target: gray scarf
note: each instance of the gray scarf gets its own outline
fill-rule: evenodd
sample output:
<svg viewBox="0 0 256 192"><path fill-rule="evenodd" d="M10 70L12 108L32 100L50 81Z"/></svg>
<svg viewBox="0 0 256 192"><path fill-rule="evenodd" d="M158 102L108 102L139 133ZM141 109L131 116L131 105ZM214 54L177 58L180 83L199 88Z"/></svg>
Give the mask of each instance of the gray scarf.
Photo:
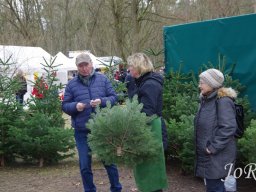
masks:
<svg viewBox="0 0 256 192"><path fill-rule="evenodd" d="M81 76L83 75L79 74L78 77L85 86L88 86L89 84L91 79L95 72L95 70L93 69L90 75L86 76Z"/></svg>

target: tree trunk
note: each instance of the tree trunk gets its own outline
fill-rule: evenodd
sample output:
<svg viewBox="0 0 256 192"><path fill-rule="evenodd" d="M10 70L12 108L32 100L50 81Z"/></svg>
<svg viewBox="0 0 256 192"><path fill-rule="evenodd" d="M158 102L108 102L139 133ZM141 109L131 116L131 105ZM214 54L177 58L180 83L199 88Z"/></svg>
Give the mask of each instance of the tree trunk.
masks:
<svg viewBox="0 0 256 192"><path fill-rule="evenodd" d="M132 34L133 39L132 40L132 51L133 53L138 52L140 48L139 43L139 37L140 29L138 17L138 4L139 4L138 0L133 0L132 3L131 10L132 26L133 29Z"/></svg>
<svg viewBox="0 0 256 192"><path fill-rule="evenodd" d="M256 0L254 0L253 6L254 10L254 13L256 13Z"/></svg>
<svg viewBox="0 0 256 192"><path fill-rule="evenodd" d="M40 158L39 161L39 166L40 168L43 167L44 163L44 158Z"/></svg>
<svg viewBox="0 0 256 192"><path fill-rule="evenodd" d="M4 157L5 156L1 155L0 160L0 167L4 167L5 166L5 162Z"/></svg>
<svg viewBox="0 0 256 192"><path fill-rule="evenodd" d="M112 0L111 2L111 6L112 10L114 24L115 30L115 39L117 46L117 55L122 56L120 57L125 58L124 49L124 38L125 34L123 34L123 26L122 11L123 1L116 1Z"/></svg>

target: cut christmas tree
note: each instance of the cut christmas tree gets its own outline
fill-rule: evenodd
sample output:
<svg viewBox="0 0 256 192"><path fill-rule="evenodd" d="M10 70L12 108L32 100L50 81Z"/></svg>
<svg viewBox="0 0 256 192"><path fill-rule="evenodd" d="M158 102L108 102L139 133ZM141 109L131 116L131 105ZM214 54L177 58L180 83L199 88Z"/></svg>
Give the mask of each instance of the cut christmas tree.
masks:
<svg viewBox="0 0 256 192"><path fill-rule="evenodd" d="M138 103L137 98L138 97L134 97L133 100L126 100L125 105L118 105L111 107L111 105L107 103L107 107L102 109L98 108L95 115L93 115L92 119L88 122L86 126L91 130L91 134L89 136L89 143L93 153L101 160L103 160L107 164L115 163L124 165L132 167L141 162L148 159L153 158L158 152L161 148L162 143L157 142L156 138L151 131L151 127L150 123L156 116L147 117L145 113L141 112L143 105Z"/></svg>

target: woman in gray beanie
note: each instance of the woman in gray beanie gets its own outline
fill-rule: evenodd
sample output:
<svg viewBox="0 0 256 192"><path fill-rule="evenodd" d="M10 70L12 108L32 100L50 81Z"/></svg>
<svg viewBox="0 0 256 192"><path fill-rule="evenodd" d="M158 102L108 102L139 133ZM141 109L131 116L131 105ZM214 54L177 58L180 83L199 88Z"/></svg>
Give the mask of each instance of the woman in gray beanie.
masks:
<svg viewBox="0 0 256 192"><path fill-rule="evenodd" d="M226 192L223 180L227 176L229 171L234 167L236 156L236 143L234 135L237 127L235 109L234 100L238 94L231 88L223 88L224 77L223 73L216 69L211 68L203 72L199 76L200 102L198 111L195 117L194 124L195 128L196 154L195 175L204 179L207 192Z"/></svg>

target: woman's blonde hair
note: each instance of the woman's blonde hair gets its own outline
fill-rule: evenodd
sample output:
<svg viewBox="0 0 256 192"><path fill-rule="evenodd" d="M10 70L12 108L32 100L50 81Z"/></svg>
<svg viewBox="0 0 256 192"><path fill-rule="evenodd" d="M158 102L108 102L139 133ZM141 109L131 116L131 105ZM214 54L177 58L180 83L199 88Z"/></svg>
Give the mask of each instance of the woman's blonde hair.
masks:
<svg viewBox="0 0 256 192"><path fill-rule="evenodd" d="M134 68L140 75L142 75L148 72L154 71L154 68L152 63L150 59L146 54L142 53L135 53L127 58L127 62L128 66L130 66Z"/></svg>

